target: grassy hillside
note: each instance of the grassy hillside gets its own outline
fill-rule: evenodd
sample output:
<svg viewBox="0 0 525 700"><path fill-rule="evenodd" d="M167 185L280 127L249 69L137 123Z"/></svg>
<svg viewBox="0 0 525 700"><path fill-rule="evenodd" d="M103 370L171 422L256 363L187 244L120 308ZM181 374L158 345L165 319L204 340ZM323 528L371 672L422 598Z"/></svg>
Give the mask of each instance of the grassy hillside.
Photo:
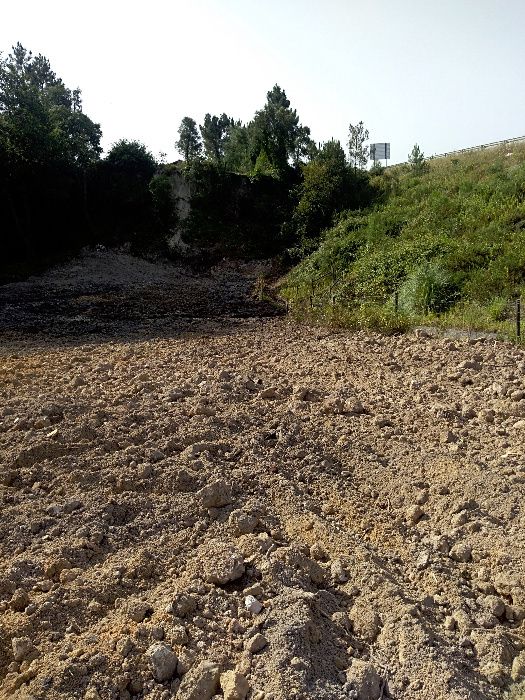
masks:
<svg viewBox="0 0 525 700"><path fill-rule="evenodd" d="M506 148L491 149L428 162L426 172L416 176L407 165L390 168L374 178L384 194L381 201L370 210L342 215L333 228L326 232L317 251L301 262L288 276L283 292L295 311L353 326L366 326L394 330L421 323L441 324L511 333L516 299L525 289L525 145L513 145Z"/></svg>

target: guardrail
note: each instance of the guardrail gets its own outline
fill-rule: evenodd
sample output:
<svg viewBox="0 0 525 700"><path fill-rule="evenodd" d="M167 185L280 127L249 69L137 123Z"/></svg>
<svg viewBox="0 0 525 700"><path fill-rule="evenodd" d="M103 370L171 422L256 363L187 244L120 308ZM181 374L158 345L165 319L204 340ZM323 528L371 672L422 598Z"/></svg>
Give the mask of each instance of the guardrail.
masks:
<svg viewBox="0 0 525 700"><path fill-rule="evenodd" d="M426 160L430 160L455 155L471 152L482 150L489 148L501 146L514 143L525 142L525 136L521 136L480 145L474 146L433 155L427 157ZM394 167L400 165L405 165L409 163L409 161L399 162L385 167Z"/></svg>

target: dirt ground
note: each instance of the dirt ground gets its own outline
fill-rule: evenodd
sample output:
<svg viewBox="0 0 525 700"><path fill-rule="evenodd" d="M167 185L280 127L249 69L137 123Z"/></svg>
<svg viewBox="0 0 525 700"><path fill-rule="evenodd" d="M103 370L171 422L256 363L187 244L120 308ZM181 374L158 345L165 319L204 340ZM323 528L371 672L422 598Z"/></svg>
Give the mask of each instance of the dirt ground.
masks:
<svg viewBox="0 0 525 700"><path fill-rule="evenodd" d="M38 278L0 288L0 697L25 699L176 700L344 700L469 700L525 697L525 576L524 525L525 351L507 343L329 331L300 325L249 296L258 270L226 263L204 274L107 251L90 254Z"/></svg>

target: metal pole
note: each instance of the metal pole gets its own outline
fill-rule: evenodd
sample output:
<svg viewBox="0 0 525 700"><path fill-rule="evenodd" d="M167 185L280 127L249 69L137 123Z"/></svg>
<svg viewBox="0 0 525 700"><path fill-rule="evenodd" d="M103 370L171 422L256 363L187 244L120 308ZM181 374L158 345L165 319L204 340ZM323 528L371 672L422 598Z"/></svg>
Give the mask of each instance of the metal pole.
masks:
<svg viewBox="0 0 525 700"><path fill-rule="evenodd" d="M521 339L521 301L519 297L516 301L516 334L518 339Z"/></svg>

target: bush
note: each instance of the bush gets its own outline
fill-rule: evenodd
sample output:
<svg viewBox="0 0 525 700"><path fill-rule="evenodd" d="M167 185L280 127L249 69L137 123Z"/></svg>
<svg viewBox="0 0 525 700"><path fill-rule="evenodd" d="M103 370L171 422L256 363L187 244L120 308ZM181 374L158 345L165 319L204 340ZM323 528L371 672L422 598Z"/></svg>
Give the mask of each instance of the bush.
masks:
<svg viewBox="0 0 525 700"><path fill-rule="evenodd" d="M450 275L440 262L436 261L422 264L412 270L401 287L399 294L399 300L400 308L408 313L423 315L442 312L449 308L457 298L458 293Z"/></svg>

